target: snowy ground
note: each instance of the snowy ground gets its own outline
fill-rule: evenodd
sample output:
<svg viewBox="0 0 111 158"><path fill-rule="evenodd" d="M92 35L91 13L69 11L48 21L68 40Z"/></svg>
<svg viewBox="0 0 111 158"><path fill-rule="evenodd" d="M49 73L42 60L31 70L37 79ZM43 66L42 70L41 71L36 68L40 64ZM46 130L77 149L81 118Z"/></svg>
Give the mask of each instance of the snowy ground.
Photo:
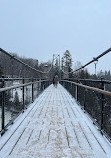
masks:
<svg viewBox="0 0 111 158"><path fill-rule="evenodd" d="M22 114L18 117L13 125L9 127L8 131L0 139L0 158L6 158L4 157L11 158L111 158L111 146L106 140L98 131L86 114L83 113L83 112L68 92L60 85L56 89L52 85L46 89L32 105Z"/></svg>

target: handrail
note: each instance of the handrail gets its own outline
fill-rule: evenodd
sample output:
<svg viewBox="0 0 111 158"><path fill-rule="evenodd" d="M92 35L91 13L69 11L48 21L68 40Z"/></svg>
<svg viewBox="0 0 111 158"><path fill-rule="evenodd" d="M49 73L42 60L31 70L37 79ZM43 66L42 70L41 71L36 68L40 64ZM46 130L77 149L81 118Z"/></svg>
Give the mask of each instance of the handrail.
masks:
<svg viewBox="0 0 111 158"><path fill-rule="evenodd" d="M101 78L101 80L99 79L100 80L90 79L84 79L72 78L66 78L65 81L67 80L70 81L83 81L96 82L100 82L101 83L102 82L107 84L111 84L111 81L109 80L105 80ZM64 79L63 78L63 80L64 80Z"/></svg>
<svg viewBox="0 0 111 158"><path fill-rule="evenodd" d="M102 82L107 84L111 84L111 81L107 80L97 80L85 79L79 79L79 81L83 81L96 82L100 82L101 83Z"/></svg>
<svg viewBox="0 0 111 158"><path fill-rule="evenodd" d="M87 89L89 89L93 91L99 92L103 94L110 95L111 97L111 92L107 91L97 88L85 85L74 82L65 80L60 80L62 81L75 84L75 85L83 87Z"/></svg>
<svg viewBox="0 0 111 158"><path fill-rule="evenodd" d="M24 83L24 80L23 81L24 84L20 84L13 86L8 87L4 87L4 80L3 78L2 88L0 88L0 97L1 103L0 101L1 111L1 117L0 119L1 123L0 130L0 134L3 135L7 126L9 126L18 116L21 112L25 112L24 111L28 106L30 104L34 102L34 101L41 92L45 89L51 84L50 80L44 80L34 81L27 83ZM8 118L7 121L5 119L7 111L9 111L11 116L9 120ZM26 87L29 86L30 84L30 87ZM6 111L5 109L6 107Z"/></svg>
<svg viewBox="0 0 111 158"><path fill-rule="evenodd" d="M24 87L29 85L41 82L44 82L45 81L45 82L49 80L40 80L40 81L31 82L23 84L15 85L17 86L12 86L4 88L0 88L0 92L2 92L13 89L23 87L24 85Z"/></svg>
<svg viewBox="0 0 111 158"><path fill-rule="evenodd" d="M4 80L7 81L20 80L24 80L22 79L27 80L33 80L31 79L36 80L42 80L44 79L36 78L0 78L0 81Z"/></svg>
<svg viewBox="0 0 111 158"><path fill-rule="evenodd" d="M105 91L104 88L104 83L102 79L101 82L101 89L89 86L71 81L65 80L61 80L60 82L69 92L76 100L77 102L81 107L84 111L85 112L87 112L90 117L95 125L97 125L101 134L105 134L104 135L111 143L111 132L110 134L111 128L110 123L109 119L110 121L111 99L111 92L109 91ZM92 91L87 91L88 89ZM78 79L77 81L79 81ZM96 92L98 93L95 93Z"/></svg>

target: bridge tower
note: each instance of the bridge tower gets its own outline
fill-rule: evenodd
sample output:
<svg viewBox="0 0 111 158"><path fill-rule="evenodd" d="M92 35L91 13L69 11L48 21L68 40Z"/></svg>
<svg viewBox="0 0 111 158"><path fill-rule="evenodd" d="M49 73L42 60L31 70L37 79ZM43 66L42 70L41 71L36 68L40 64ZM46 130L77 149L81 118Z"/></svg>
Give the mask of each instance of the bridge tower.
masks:
<svg viewBox="0 0 111 158"><path fill-rule="evenodd" d="M58 75L60 79L60 55L58 54L53 54L53 65L52 72L53 70L52 75L53 76Z"/></svg>

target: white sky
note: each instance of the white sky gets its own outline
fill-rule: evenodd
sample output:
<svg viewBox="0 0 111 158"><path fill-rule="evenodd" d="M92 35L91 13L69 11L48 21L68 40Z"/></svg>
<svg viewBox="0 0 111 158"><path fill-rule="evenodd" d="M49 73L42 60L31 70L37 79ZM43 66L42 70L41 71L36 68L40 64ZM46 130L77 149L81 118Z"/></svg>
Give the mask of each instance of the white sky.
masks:
<svg viewBox="0 0 111 158"><path fill-rule="evenodd" d="M22 56L36 58L40 61L46 61L52 58L53 54L59 54L62 56L65 50L69 50L72 55L74 61L79 61L83 64L87 63L90 60L106 50L111 47L111 1L109 0L93 1L95 0L21 0L17 1L13 0L0 0L0 47L10 52L14 52ZM111 53L110 53L101 59L97 67L97 71L106 69L110 69L111 65L110 59L111 57ZM94 73L94 63L89 69Z"/></svg>

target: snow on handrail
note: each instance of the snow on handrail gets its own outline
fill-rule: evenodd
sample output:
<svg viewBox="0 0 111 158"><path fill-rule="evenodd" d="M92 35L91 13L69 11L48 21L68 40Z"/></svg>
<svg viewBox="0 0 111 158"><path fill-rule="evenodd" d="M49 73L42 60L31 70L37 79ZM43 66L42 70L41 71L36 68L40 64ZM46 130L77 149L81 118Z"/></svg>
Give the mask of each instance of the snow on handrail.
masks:
<svg viewBox="0 0 111 158"><path fill-rule="evenodd" d="M95 91L103 94L110 95L111 97L111 92L107 91L97 88L85 85L78 83L70 81L65 80L61 80L61 81L71 83L81 87Z"/></svg>
<svg viewBox="0 0 111 158"><path fill-rule="evenodd" d="M13 89L27 86L33 84L41 82L44 82L45 81L45 82L49 80L40 80L40 81L31 82L23 84L21 84L14 86L2 88L0 88L0 92L2 92Z"/></svg>

